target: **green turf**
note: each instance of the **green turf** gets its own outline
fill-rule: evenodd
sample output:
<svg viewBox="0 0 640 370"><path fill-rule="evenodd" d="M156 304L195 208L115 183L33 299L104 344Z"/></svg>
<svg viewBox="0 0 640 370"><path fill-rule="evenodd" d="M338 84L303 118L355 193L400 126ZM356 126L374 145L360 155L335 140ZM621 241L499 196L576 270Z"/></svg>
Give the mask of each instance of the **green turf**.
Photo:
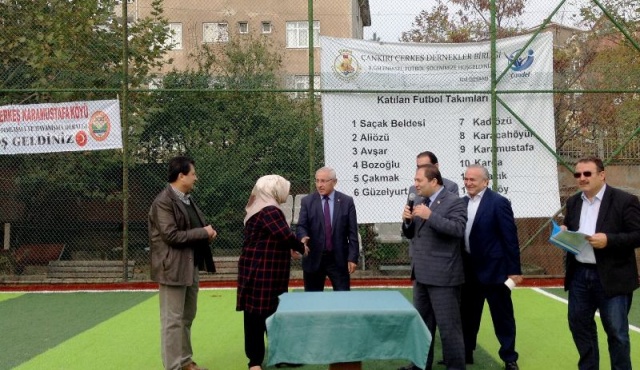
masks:
<svg viewBox="0 0 640 370"><path fill-rule="evenodd" d="M0 359L0 369L10 369L72 338L85 331L90 330L103 321L111 319L114 315L135 305L148 298L151 293L117 293L56 293L26 294L0 301L0 346L1 350Z"/></svg>
<svg viewBox="0 0 640 370"><path fill-rule="evenodd" d="M0 369L36 370L47 369L161 369L158 302L156 293L67 293L63 294L26 294L9 298L0 293L0 349ZM518 330L517 349L520 353L519 365L523 369L571 369L577 367L577 354L566 323L566 305L530 289L516 289L513 294ZM245 370L247 361L243 349L242 314L235 311L235 290L202 290L199 297L199 310L193 329L194 359L211 370ZM503 365L497 354L498 348L487 306L484 315L475 355L476 363L468 369L500 369ZM366 361L363 365L364 370L392 370L408 362L401 359L392 361ZM601 368L609 368L605 337L601 335ZM327 365L309 365L299 368L303 370L326 370ZM640 342L640 333L632 332L632 349ZM441 358L440 341L436 338L436 360ZM633 358L634 367L640 368L640 355ZM404 295L410 298L410 289L402 289Z"/></svg>
<svg viewBox="0 0 640 370"><path fill-rule="evenodd" d="M629 313L629 324L640 328L640 288L634 291L632 300L632 304L631 309ZM562 298L568 299L568 292L566 292L561 288L550 288L544 290Z"/></svg>
<svg viewBox="0 0 640 370"><path fill-rule="evenodd" d="M22 293L4 293L0 294L0 302L18 297L22 295Z"/></svg>

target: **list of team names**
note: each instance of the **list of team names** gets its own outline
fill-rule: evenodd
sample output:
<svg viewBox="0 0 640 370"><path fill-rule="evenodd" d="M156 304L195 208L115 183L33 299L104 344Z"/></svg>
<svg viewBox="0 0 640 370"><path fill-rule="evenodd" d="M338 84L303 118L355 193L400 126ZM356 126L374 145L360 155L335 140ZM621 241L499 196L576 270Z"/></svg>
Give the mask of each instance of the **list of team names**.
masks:
<svg viewBox="0 0 640 370"><path fill-rule="evenodd" d="M357 197L404 197L408 196L407 173L413 173L415 163L402 163L398 159L401 153L407 152L406 143L407 135L419 138L428 137L436 129L447 134L448 139L426 143L428 149L438 153L451 153L452 145L457 142L457 155L460 171L458 183L462 183L466 167L472 164L480 164L492 172L492 141L496 138L498 191L508 197L514 192L509 180L516 177L509 173L519 166L515 163L510 163L510 158L533 155L542 149L530 131L521 127L511 115L496 118L497 130L493 134L491 116L476 116L481 109L469 107L469 103L481 103L483 107L490 99L487 95L474 94L464 95L449 94L435 95L384 95L376 96L376 105L392 105L396 108L384 113L384 118L376 119L368 119L349 117L349 155L346 160L353 176L353 195ZM434 109L458 112L451 115L427 116L422 113L434 110L415 110L408 107L406 112L397 109L397 106L430 104ZM414 148L410 148L411 152L417 153L424 150L425 143L421 143ZM451 109L450 105L462 105L462 109ZM459 112L469 112L469 116L461 116ZM402 115L397 118L388 118L394 115Z"/></svg>
<svg viewBox="0 0 640 370"><path fill-rule="evenodd" d="M377 120L355 119L350 123L353 130L351 137L351 152L352 156L351 165L354 174L352 179L354 184L353 195L357 197L383 197L406 196L408 190L399 175L402 166L399 161L387 158L394 156L391 152L396 136L404 133L397 130L408 127L419 128L426 126L426 120L400 119L383 119Z"/></svg>
<svg viewBox="0 0 640 370"><path fill-rule="evenodd" d="M499 159L506 157L504 153L514 153L522 155L531 155L539 149L534 137L530 131L519 127L511 116L505 116L496 118L497 129L495 135L497 143L495 148L499 158L496 163L497 171L496 175L499 181L498 192L509 197L511 188L509 184L511 177L508 169L516 167L505 159ZM466 167L472 164L480 164L492 172L493 163L492 158L492 142L494 138L491 117L474 117L472 118L458 118L459 132L459 163L461 170L461 179L463 179Z"/></svg>
<svg viewBox="0 0 640 370"><path fill-rule="evenodd" d="M400 174L413 173L416 164L401 163L398 159L398 149L403 145L400 139L405 138L409 135L417 137L426 136L427 132L427 117L410 117L411 113L403 113L404 118L352 119L350 123L351 134L350 141L350 148L351 160L349 161L353 175L353 195L357 197L404 197L408 195L407 177ZM377 95L376 100L376 105L391 105L396 107L407 105L436 105L479 103L485 103L489 101L487 95L460 95L454 94L424 95ZM407 112L413 111L409 108Z"/></svg>

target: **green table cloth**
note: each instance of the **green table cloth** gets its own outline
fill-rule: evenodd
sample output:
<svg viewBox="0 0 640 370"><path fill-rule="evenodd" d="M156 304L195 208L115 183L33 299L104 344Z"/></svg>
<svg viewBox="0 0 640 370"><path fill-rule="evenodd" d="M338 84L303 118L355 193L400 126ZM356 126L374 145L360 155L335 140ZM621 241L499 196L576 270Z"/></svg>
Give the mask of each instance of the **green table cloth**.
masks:
<svg viewBox="0 0 640 370"><path fill-rule="evenodd" d="M285 293L281 295L277 311L267 319L268 353L268 366L283 362L307 364L324 364L370 360L408 359L421 368L425 368L427 352L431 342L431 336L417 311L399 291L358 291L342 292L313 292Z"/></svg>

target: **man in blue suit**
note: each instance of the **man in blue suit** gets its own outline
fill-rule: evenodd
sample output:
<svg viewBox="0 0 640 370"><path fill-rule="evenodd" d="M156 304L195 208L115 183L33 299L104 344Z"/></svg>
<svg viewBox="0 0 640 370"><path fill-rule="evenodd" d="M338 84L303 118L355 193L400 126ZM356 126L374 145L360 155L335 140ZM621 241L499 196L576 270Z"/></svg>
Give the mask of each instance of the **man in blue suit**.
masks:
<svg viewBox="0 0 640 370"><path fill-rule="evenodd" d="M462 289L462 298L461 309L465 349L466 363L472 363L485 299L488 303L496 335L500 344L499 355L504 362L506 370L517 370L518 354L515 350L516 328L513 305L511 298L511 288L522 281L519 246L516 226L512 209L509 200L488 188L490 174L487 169L480 165L472 165L466 168L464 180L467 195L464 199L467 204L467 213L468 217L465 232L463 258L465 273L465 283Z"/></svg>
<svg viewBox="0 0 640 370"><path fill-rule="evenodd" d="M305 291L323 291L326 278L330 280L334 291L343 291L350 290L350 276L356 269L359 257L359 246L356 210L353 198L335 190L337 180L335 170L329 167L324 167L317 170L315 176L315 183L317 191L303 198L296 230L297 237L304 243L308 240L310 250L308 255L302 259L303 274Z"/></svg>

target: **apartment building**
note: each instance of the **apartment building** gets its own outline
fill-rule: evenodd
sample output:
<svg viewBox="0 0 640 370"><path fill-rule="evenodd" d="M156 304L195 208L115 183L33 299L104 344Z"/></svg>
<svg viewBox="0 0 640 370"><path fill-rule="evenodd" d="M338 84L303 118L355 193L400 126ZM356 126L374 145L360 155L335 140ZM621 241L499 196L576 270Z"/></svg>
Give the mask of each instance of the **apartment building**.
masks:
<svg viewBox="0 0 640 370"><path fill-rule="evenodd" d="M348 38L363 39L363 27L371 25L369 0L260 0L163 0L164 15L169 21L169 27L173 31L172 48L166 58L173 58L173 64L165 66L163 73L175 68L180 70L190 66L188 55L204 43L219 48L234 38L266 36L283 57L283 73L289 87L302 89L308 87L309 77L309 25L308 3L313 4L313 42L315 63L316 87L319 83L319 35ZM147 15L152 11L151 0L128 0L128 17L130 21Z"/></svg>

